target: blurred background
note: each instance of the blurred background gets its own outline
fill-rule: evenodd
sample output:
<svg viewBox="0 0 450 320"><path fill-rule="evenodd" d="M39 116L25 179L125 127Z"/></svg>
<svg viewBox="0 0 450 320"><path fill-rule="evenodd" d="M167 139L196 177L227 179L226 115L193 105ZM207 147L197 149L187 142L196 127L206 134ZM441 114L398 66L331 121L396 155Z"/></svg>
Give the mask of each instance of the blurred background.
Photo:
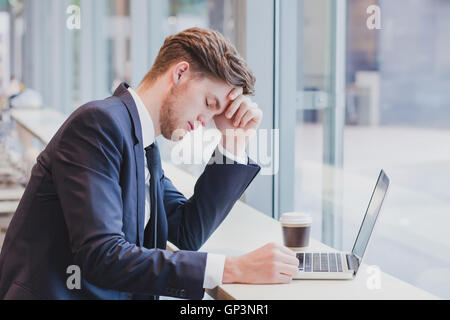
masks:
<svg viewBox="0 0 450 320"><path fill-rule="evenodd" d="M136 88L151 66L165 37L193 26L213 28L221 32L232 41L247 60L257 78L255 100L264 111L263 129L274 130L266 139L268 146L263 155L255 155L262 165L274 171L274 175L260 175L241 199L271 217L278 219L283 212L294 211L310 212L313 216L313 237L339 250L351 250L379 172L383 168L391 178L391 187L365 258L367 264L378 265L381 270L443 298L450 299L450 94L450 0L152 0L0 0L0 245L36 157L62 123L74 110L88 101L107 98L123 80ZM165 161L172 161L173 142L161 141ZM204 165L184 165L183 169L196 176L200 175ZM192 135L182 143L191 142L196 138Z"/></svg>

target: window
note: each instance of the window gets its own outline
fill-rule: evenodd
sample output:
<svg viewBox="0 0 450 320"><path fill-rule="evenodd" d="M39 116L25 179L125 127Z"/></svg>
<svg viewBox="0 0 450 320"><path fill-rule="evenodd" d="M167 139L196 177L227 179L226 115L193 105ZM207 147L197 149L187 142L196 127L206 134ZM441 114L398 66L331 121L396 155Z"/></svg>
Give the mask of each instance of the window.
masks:
<svg viewBox="0 0 450 320"><path fill-rule="evenodd" d="M344 163L343 168L346 175L343 213L347 217L342 234L344 246L348 247L373 183L371 181L382 167L392 178L391 188L367 257L367 263L382 265L385 271L443 297L450 297L450 256L444 252L450 252L450 238L446 227L450 222L450 143L450 112L448 108L450 101L450 61L448 53L450 46L448 39L450 2L436 0L413 3L407 0L377 2L381 11L382 29L375 32L361 27L367 18L364 8L376 1L353 1L348 2L347 63L347 98L343 149Z"/></svg>
<svg viewBox="0 0 450 320"><path fill-rule="evenodd" d="M450 198L448 191L450 187L450 114L447 107L450 102L450 61L446 53L450 50L446 35L449 29L450 3L437 0L422 3L405 0L396 1L350 0L346 2L306 0L298 2L296 21L291 19L290 28L298 28L297 43L297 103L293 114L292 104L279 104L281 137L279 146L283 147L283 137L295 136L295 155L292 160L281 151L279 160L290 165L280 167L280 176L295 176L291 181L285 179L279 181L280 186L287 180L286 190L292 187L294 191L291 208L285 203L278 203L279 208L310 212L314 219L312 236L333 247L347 251L351 250L380 170L384 169L391 178L391 186L365 258L365 264L382 266L382 270L441 297L450 297L449 283L450 261L448 256L450 241L446 228L449 222ZM381 29L369 29L366 23L371 14L366 12L370 5L378 5L381 13ZM292 50L285 50L286 42L280 41L280 59L292 59ZM283 114L295 115L296 123L292 124ZM292 75L280 73L280 81ZM287 17L281 6L281 20Z"/></svg>

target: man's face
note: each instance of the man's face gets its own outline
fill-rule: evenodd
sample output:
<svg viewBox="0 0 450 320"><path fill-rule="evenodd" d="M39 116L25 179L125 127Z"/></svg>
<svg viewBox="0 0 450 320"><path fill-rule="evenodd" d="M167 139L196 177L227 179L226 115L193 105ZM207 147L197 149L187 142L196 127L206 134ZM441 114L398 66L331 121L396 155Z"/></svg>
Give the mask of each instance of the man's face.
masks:
<svg viewBox="0 0 450 320"><path fill-rule="evenodd" d="M197 78L190 76L186 77L170 91L164 99L160 115L161 133L167 139L174 141L179 141L185 136L187 132L197 129L200 125L207 126L212 119L216 116L223 113L228 105L230 104L229 95L234 88L223 81L211 79L207 77Z"/></svg>

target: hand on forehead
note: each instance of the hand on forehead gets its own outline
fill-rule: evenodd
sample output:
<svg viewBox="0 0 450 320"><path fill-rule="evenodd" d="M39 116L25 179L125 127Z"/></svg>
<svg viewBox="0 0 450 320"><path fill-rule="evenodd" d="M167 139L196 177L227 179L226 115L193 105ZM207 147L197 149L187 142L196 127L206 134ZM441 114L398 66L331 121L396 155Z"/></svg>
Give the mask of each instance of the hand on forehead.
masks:
<svg viewBox="0 0 450 320"><path fill-rule="evenodd" d="M234 100L239 96L243 94L243 88L241 87L237 87L239 88L233 88L230 93L228 97L230 100Z"/></svg>

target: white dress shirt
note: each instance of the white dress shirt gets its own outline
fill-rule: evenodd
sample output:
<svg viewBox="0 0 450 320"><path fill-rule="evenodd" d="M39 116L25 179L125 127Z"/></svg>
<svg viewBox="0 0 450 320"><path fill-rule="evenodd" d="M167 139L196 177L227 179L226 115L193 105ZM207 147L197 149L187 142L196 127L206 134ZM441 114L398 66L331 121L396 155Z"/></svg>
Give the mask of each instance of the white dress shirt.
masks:
<svg viewBox="0 0 450 320"><path fill-rule="evenodd" d="M225 260L225 256L216 254L208 253L207 256L204 282L202 287L206 289L211 289L223 283L222 282ZM145 148L149 146L155 142L155 132L153 122L147 109L138 94L130 87L128 90L132 96L137 107L142 130L143 144L145 154ZM150 219L150 174L145 159L143 165L145 169L145 183L146 187L145 192L145 227ZM248 164L248 158L246 155L236 156L230 153L219 144L218 147L219 151L228 158L242 164Z"/></svg>

